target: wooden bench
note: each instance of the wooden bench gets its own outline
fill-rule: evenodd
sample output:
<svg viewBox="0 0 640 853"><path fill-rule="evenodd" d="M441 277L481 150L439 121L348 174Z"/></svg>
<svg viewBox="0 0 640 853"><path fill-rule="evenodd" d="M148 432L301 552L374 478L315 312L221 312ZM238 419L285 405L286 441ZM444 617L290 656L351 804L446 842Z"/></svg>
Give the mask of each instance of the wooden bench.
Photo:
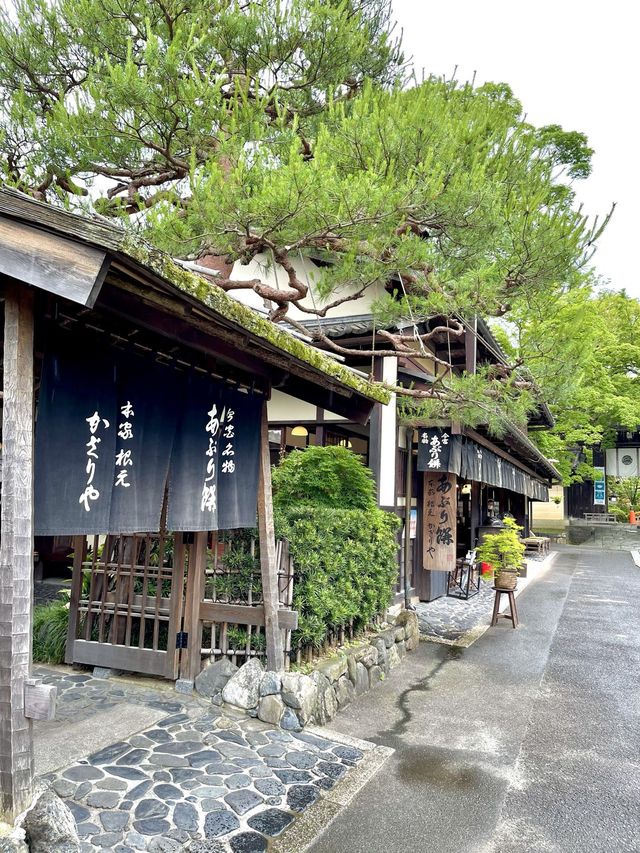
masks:
<svg viewBox="0 0 640 853"><path fill-rule="evenodd" d="M531 535L528 537L523 537L519 540L525 545L526 550L534 550L538 553L546 553L549 551L550 543L550 538L546 536L537 536L534 531L531 531Z"/></svg>

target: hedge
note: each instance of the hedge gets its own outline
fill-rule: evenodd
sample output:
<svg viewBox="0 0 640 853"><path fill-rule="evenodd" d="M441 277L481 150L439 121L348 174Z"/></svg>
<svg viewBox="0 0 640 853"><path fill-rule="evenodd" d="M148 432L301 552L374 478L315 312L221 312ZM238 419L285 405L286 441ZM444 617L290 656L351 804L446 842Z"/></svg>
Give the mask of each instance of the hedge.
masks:
<svg viewBox="0 0 640 853"><path fill-rule="evenodd" d="M292 638L293 648L309 645L320 648L330 630L346 626L352 622L356 628L366 626L375 616L389 605L397 577L397 532L400 522L398 518L375 507L367 510L349 510L312 506L279 508L276 514L276 535L288 539L296 573L293 607L299 612L299 626Z"/></svg>

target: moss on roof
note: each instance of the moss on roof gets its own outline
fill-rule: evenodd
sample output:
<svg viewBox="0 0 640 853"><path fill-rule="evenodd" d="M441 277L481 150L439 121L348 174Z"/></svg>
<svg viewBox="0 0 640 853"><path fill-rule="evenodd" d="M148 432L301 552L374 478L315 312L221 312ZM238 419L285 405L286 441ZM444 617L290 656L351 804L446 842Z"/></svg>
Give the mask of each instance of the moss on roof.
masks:
<svg viewBox="0 0 640 853"><path fill-rule="evenodd" d="M315 348L299 340L230 296L217 286L196 273L180 266L165 253L115 223L107 222L101 217L76 214L34 199L15 189L0 185L0 214L8 215L73 239L114 252L119 252L156 274L175 287L197 299L221 316L303 363L321 372L357 393L386 405L391 398L391 393L380 384L369 382Z"/></svg>
<svg viewBox="0 0 640 853"><path fill-rule="evenodd" d="M199 300L218 314L302 362L320 371L367 398L386 404L391 400L391 392L379 384L372 383L359 376L343 365L285 331L247 306L232 298L222 289L198 274L182 267L163 252L138 238L124 233L119 250L140 265L149 269L180 290Z"/></svg>

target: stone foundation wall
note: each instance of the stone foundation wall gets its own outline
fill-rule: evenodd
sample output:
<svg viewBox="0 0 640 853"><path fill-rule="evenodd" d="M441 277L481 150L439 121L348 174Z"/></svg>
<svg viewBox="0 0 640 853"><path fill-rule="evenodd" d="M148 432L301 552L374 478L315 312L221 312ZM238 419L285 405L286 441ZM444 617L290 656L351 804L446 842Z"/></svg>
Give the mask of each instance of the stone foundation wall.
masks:
<svg viewBox="0 0 640 853"><path fill-rule="evenodd" d="M323 725L330 721L339 710L383 680L390 670L399 664L407 652L416 648L419 641L419 628L416 613L402 610L391 625L360 643L341 649L333 656L319 661L311 674L296 672L265 672L260 662L255 658L238 668L226 659L210 665L196 678L196 690L217 705L243 711L266 722L296 731L311 723Z"/></svg>

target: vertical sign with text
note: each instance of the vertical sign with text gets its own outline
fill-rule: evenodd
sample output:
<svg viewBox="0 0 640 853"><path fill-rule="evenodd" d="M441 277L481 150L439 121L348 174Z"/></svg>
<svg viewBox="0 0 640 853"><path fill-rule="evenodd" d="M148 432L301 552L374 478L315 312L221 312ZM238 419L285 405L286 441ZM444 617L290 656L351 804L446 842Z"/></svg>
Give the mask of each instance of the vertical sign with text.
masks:
<svg viewBox="0 0 640 853"><path fill-rule="evenodd" d="M425 472L424 477L423 522L423 569L434 571L451 571L455 568L456 548L456 474Z"/></svg>
<svg viewBox="0 0 640 853"><path fill-rule="evenodd" d="M606 492L605 467L594 467L594 505L599 505L604 506L606 503Z"/></svg>

